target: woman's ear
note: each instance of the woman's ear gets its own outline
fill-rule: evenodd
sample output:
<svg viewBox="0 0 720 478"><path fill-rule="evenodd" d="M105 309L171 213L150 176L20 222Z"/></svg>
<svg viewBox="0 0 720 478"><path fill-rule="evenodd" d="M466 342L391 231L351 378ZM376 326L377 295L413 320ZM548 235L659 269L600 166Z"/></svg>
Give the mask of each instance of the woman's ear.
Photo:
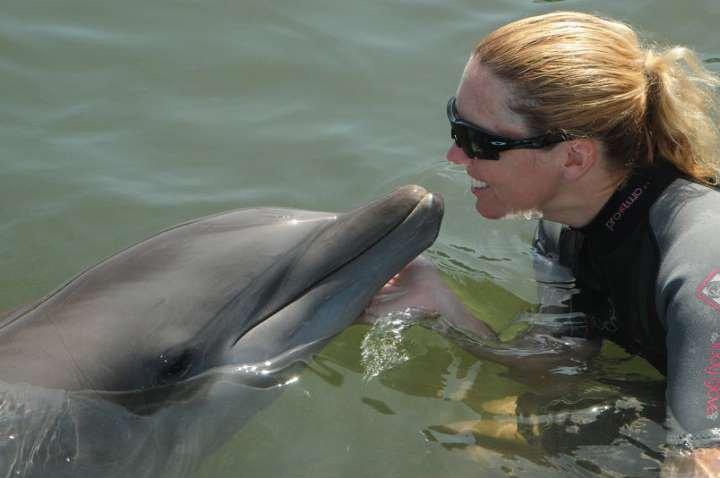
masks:
<svg viewBox="0 0 720 478"><path fill-rule="evenodd" d="M586 174L597 162L599 153L599 145L596 141L589 139L575 139L563 143L563 156L561 160L561 165L563 178L568 181L576 181Z"/></svg>

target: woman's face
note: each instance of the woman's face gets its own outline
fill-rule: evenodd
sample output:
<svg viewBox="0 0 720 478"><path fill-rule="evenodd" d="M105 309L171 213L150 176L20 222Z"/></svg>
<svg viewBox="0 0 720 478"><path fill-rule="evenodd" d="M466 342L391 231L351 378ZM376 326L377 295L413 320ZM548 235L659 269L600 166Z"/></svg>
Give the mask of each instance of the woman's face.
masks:
<svg viewBox="0 0 720 478"><path fill-rule="evenodd" d="M545 215L552 210L553 201L559 190L561 178L556 149L514 149L501 152L499 160L471 159L453 142L446 155L449 161L464 166L468 175L472 178L471 190L476 199L476 209L484 218L495 219L530 211L538 211ZM472 58L465 69L456 97L456 104L459 116L463 119L479 126L491 133L511 139L519 139L533 136L523 118L509 109L510 90L507 85L493 74L489 69Z"/></svg>

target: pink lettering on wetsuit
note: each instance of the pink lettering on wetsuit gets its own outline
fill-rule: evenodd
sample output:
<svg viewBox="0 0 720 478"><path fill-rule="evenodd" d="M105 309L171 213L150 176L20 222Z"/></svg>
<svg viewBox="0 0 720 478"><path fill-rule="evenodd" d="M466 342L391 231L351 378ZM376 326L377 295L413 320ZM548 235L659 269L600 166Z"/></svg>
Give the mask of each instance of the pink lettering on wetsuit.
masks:
<svg viewBox="0 0 720 478"><path fill-rule="evenodd" d="M706 377L704 384L706 395L706 417L713 419L718 417L720 410L720 342L714 342L711 346L708 359L708 364L704 370Z"/></svg>
<svg viewBox="0 0 720 478"><path fill-rule="evenodd" d="M613 231L617 222L620 221L626 212L642 195L644 191L644 187L636 187L630 194L620 205L618 209L605 223L606 228ZM644 186L647 187L647 184Z"/></svg>

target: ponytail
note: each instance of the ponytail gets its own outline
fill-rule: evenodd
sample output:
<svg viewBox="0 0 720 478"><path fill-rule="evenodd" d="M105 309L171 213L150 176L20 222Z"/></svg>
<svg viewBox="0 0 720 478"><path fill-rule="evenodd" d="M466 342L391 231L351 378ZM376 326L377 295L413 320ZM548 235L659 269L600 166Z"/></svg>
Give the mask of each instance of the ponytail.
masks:
<svg viewBox="0 0 720 478"><path fill-rule="evenodd" d="M692 50L681 47L674 47L660 54L651 50L647 51L644 67L647 80L647 127L656 155L674 164L677 169L698 181L713 185L718 184L720 145L718 140L717 115L717 105L713 89L720 85L720 80L702 67Z"/></svg>

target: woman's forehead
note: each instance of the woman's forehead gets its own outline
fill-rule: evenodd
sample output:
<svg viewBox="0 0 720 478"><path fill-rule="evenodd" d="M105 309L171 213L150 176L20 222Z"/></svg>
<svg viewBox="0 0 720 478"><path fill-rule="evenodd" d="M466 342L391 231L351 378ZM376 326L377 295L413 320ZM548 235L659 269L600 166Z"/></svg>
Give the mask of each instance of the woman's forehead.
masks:
<svg viewBox="0 0 720 478"><path fill-rule="evenodd" d="M465 67L457 94L457 106L460 117L490 131L507 136L523 136L528 134L529 130L522 117L510 109L511 90L509 85L497 76L488 68L475 59L471 58Z"/></svg>

